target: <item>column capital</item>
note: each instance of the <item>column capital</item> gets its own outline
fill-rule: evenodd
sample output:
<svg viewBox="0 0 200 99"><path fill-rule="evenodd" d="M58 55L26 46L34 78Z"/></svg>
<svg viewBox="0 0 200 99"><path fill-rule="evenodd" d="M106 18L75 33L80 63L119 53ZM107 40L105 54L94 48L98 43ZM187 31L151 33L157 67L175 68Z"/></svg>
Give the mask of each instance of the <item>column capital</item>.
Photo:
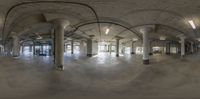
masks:
<svg viewBox="0 0 200 99"><path fill-rule="evenodd" d="M56 19L52 20L52 23L55 25L62 26L64 28L70 25L70 22L66 19L59 18L61 19Z"/></svg>
<svg viewBox="0 0 200 99"><path fill-rule="evenodd" d="M95 36L96 35L89 35L89 36L92 40Z"/></svg>
<svg viewBox="0 0 200 99"><path fill-rule="evenodd" d="M187 37L183 34L181 34L179 35L175 36L181 39L185 39Z"/></svg>
<svg viewBox="0 0 200 99"><path fill-rule="evenodd" d="M116 40L124 39L122 38L124 37L116 36L115 36Z"/></svg>
<svg viewBox="0 0 200 99"><path fill-rule="evenodd" d="M13 40L14 39L18 39L19 37L16 35L12 35Z"/></svg>
<svg viewBox="0 0 200 99"><path fill-rule="evenodd" d="M148 26L146 27L140 28L140 32L143 33L148 33L153 31L153 27L152 26Z"/></svg>

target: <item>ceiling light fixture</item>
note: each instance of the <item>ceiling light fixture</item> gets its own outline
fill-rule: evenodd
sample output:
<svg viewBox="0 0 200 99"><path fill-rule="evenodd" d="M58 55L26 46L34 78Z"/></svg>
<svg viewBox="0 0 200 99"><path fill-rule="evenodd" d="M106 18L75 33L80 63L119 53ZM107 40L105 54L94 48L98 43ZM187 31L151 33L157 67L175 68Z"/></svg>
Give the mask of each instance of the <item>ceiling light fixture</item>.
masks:
<svg viewBox="0 0 200 99"><path fill-rule="evenodd" d="M193 21L194 20L190 20L188 21L194 30L195 28L196 30L196 27Z"/></svg>
<svg viewBox="0 0 200 99"><path fill-rule="evenodd" d="M139 39L137 38L133 38L132 41L137 41Z"/></svg>
<svg viewBox="0 0 200 99"><path fill-rule="evenodd" d="M38 36L37 39L42 39L42 37L40 36Z"/></svg>
<svg viewBox="0 0 200 99"><path fill-rule="evenodd" d="M108 28L107 27L105 34L107 35L109 33L110 29Z"/></svg>

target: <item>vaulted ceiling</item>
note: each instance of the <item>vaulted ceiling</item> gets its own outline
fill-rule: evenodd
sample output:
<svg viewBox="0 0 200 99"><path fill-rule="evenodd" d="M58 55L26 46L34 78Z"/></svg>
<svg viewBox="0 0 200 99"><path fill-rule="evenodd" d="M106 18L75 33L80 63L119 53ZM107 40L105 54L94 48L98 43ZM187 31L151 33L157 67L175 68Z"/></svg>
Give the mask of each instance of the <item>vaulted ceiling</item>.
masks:
<svg viewBox="0 0 200 99"><path fill-rule="evenodd" d="M57 1L51 0L0 0L0 23L1 37L5 40L10 36L15 34L19 35L24 39L33 39L37 37L37 35L45 36L46 38L50 37L52 30L52 26L51 21L58 18L62 18L66 19L70 22L70 26L66 28L66 37L70 37L78 39L84 38L90 35L95 35L95 39L99 41L113 41L115 36L120 36L124 38L124 41L132 40L134 38L142 39L142 35L139 31L140 28L148 25L152 25L154 27L152 32L149 36L153 39L158 39L162 37L169 39L178 40L177 36L183 34L189 39L196 39L200 38L199 28L200 26L200 0L70 0L55 0ZM196 25L196 29L193 29L189 23L188 20L193 20L195 25ZM107 28L111 31L106 35L105 33Z"/></svg>

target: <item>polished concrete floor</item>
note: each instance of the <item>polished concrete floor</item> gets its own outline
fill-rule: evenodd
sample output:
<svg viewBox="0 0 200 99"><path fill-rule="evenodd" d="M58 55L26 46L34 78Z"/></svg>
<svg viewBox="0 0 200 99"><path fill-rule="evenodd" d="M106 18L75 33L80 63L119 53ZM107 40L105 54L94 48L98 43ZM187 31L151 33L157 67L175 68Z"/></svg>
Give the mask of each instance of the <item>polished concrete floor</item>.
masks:
<svg viewBox="0 0 200 99"><path fill-rule="evenodd" d="M189 55L183 59L180 59L180 57L175 55L155 55L151 56L151 65L142 65L142 56L136 55L128 55L122 56L118 58L113 54L103 54L103 53L98 56L93 57L89 58L84 56L65 54L65 71L57 71L53 69L52 57L41 57L29 55L23 55L18 58L6 57L0 56L0 99L199 99L200 97L200 53L191 55Z"/></svg>

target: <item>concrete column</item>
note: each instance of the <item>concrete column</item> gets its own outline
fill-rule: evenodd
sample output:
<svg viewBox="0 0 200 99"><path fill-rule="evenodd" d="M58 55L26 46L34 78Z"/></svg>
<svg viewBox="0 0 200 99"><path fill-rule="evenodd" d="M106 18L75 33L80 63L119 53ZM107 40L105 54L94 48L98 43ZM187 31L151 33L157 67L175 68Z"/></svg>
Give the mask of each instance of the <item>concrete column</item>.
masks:
<svg viewBox="0 0 200 99"><path fill-rule="evenodd" d="M198 43L194 42L194 51L196 54L197 50L197 44Z"/></svg>
<svg viewBox="0 0 200 99"><path fill-rule="evenodd" d="M87 56L92 57L92 39L87 39Z"/></svg>
<svg viewBox="0 0 200 99"><path fill-rule="evenodd" d="M121 49L121 53L124 54L125 54L125 49L126 47L124 43L122 43Z"/></svg>
<svg viewBox="0 0 200 99"><path fill-rule="evenodd" d="M190 47L191 45L191 53L194 53L194 43L192 41Z"/></svg>
<svg viewBox="0 0 200 99"><path fill-rule="evenodd" d="M196 52L199 52L199 43L194 44L196 45L195 50L196 48Z"/></svg>
<svg viewBox="0 0 200 99"><path fill-rule="evenodd" d="M24 53L24 45L23 44L21 45L22 53Z"/></svg>
<svg viewBox="0 0 200 99"><path fill-rule="evenodd" d="M165 43L166 42L162 41L162 53L165 54Z"/></svg>
<svg viewBox="0 0 200 99"><path fill-rule="evenodd" d="M55 28L51 29L51 40L52 38L51 43L51 54L54 58L52 58L55 59L55 34L55 29L53 29ZM55 62L55 60L54 60L54 64Z"/></svg>
<svg viewBox="0 0 200 99"><path fill-rule="evenodd" d="M74 40L71 40L71 54L74 54Z"/></svg>
<svg viewBox="0 0 200 99"><path fill-rule="evenodd" d="M185 37L180 37L181 41L180 40L181 46L181 57L184 57L185 55Z"/></svg>
<svg viewBox="0 0 200 99"><path fill-rule="evenodd" d="M80 41L80 45L79 48L80 54L83 54L84 52L84 42L82 41Z"/></svg>
<svg viewBox="0 0 200 99"><path fill-rule="evenodd" d="M14 57L18 57L20 54L20 40L18 36L13 36L13 54L12 52L13 56Z"/></svg>
<svg viewBox="0 0 200 99"><path fill-rule="evenodd" d="M5 45L5 50L4 50L7 55L10 56L11 56L12 43L11 40L9 41L7 41Z"/></svg>
<svg viewBox="0 0 200 99"><path fill-rule="evenodd" d="M56 68L60 70L64 70L64 31L65 27L69 25L69 21L64 20L60 19L56 19L58 20L54 20L53 24L54 22L55 36L55 64Z"/></svg>
<svg viewBox="0 0 200 99"><path fill-rule="evenodd" d="M166 53L167 55L170 54L170 49L171 45L170 47L170 42L166 42Z"/></svg>
<svg viewBox="0 0 200 99"><path fill-rule="evenodd" d="M88 57L92 57L93 55L97 55L98 53L98 42L93 40L94 35L90 35L90 39L87 39L87 55Z"/></svg>
<svg viewBox="0 0 200 99"><path fill-rule="evenodd" d="M148 46L149 54L149 55L153 55L153 50L151 41L149 39L149 45L148 43L149 48Z"/></svg>
<svg viewBox="0 0 200 99"><path fill-rule="evenodd" d="M42 43L40 47L41 47L41 49L40 54L42 51L42 55L44 51L43 48L44 50L43 45Z"/></svg>
<svg viewBox="0 0 200 99"><path fill-rule="evenodd" d="M142 33L143 33L143 64L147 65L148 63L149 65L149 43L150 45L149 40L149 33L150 33L152 29L149 27L145 27L147 28L143 28L139 31Z"/></svg>
<svg viewBox="0 0 200 99"><path fill-rule="evenodd" d="M131 54L135 54L135 51L134 44L136 42L132 41L131 48Z"/></svg>
<svg viewBox="0 0 200 99"><path fill-rule="evenodd" d="M36 45L34 41L33 40L33 55L37 54L36 53L35 51L35 47Z"/></svg>
<svg viewBox="0 0 200 99"><path fill-rule="evenodd" d="M195 43L195 49L197 53L199 50L198 46L200 45L197 43Z"/></svg>
<svg viewBox="0 0 200 99"><path fill-rule="evenodd" d="M32 48L33 49L31 44L29 47L29 52L32 52Z"/></svg>
<svg viewBox="0 0 200 99"><path fill-rule="evenodd" d="M118 37L116 40L116 57L119 57L119 43L120 39Z"/></svg>
<svg viewBox="0 0 200 99"><path fill-rule="evenodd" d="M109 46L109 52L111 55L112 51L112 42Z"/></svg>
<svg viewBox="0 0 200 99"><path fill-rule="evenodd" d="M65 44L64 48L64 52L67 52L67 44L65 42L64 46Z"/></svg>

